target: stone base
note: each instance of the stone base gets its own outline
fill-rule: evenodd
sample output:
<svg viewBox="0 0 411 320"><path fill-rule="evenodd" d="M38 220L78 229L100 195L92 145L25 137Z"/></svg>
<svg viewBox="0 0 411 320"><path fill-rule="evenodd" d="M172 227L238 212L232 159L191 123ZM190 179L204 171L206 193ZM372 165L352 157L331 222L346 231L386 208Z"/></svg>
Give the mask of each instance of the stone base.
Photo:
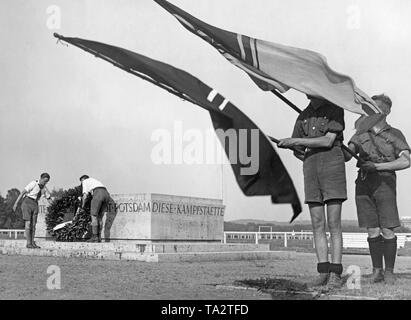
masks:
<svg viewBox="0 0 411 320"><path fill-rule="evenodd" d="M103 216L101 236L105 239L112 240L137 240L180 241L222 241L224 236L224 213L225 207L221 199L211 199L149 193L143 194L112 194L106 211ZM46 217L48 202L42 198L39 204L39 211L36 236L42 239L51 238L46 229Z"/></svg>
<svg viewBox="0 0 411 320"><path fill-rule="evenodd" d="M82 258L108 260L142 261L143 262L190 262L213 261L254 260L279 259L290 259L294 257L295 253L288 251L269 251L269 244L241 244L177 243L161 243L120 241L107 243L71 243L48 241L38 241L37 243L42 249L27 249L25 240L0 240L0 254L11 255L18 255L71 258L78 257Z"/></svg>

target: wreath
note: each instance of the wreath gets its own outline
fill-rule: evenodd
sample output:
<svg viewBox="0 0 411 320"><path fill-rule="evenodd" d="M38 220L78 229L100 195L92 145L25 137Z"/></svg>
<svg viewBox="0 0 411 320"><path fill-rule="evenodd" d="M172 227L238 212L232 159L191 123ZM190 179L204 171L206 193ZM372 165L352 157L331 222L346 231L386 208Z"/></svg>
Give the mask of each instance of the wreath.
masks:
<svg viewBox="0 0 411 320"><path fill-rule="evenodd" d="M82 187L80 186L65 191L59 196L53 200L47 210L46 219L46 227L51 236L57 241L71 242L84 240L88 238L91 219L89 203L86 207L84 211L77 212L81 205ZM64 227L57 230L52 230L58 225L64 222L65 214L70 214L74 216L71 223L66 224Z"/></svg>

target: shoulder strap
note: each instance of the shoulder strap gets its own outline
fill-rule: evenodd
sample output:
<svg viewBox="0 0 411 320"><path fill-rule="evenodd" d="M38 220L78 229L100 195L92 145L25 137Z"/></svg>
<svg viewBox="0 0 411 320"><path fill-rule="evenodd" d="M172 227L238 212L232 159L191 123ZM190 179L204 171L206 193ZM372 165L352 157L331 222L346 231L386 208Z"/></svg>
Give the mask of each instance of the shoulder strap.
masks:
<svg viewBox="0 0 411 320"><path fill-rule="evenodd" d="M380 157L384 158L386 157L381 150L379 146L376 142L374 137L372 133L370 135L369 133L370 139L371 141L373 145L374 145L377 152Z"/></svg>

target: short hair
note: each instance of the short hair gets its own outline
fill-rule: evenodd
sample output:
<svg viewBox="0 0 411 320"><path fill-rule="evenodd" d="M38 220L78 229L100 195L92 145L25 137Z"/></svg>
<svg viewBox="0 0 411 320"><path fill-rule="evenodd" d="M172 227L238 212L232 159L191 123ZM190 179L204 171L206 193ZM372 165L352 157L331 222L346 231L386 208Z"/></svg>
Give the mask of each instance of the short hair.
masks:
<svg viewBox="0 0 411 320"><path fill-rule="evenodd" d="M47 173L42 173L40 176L41 180L42 179L46 178L50 180L50 175Z"/></svg>
<svg viewBox="0 0 411 320"><path fill-rule="evenodd" d="M79 180L80 180L80 181L84 179L88 179L90 177L87 175L82 175Z"/></svg>
<svg viewBox="0 0 411 320"><path fill-rule="evenodd" d="M377 100L382 102L391 108L392 106L392 101L388 96L384 94L379 94L381 95L375 95L371 98L375 101Z"/></svg>

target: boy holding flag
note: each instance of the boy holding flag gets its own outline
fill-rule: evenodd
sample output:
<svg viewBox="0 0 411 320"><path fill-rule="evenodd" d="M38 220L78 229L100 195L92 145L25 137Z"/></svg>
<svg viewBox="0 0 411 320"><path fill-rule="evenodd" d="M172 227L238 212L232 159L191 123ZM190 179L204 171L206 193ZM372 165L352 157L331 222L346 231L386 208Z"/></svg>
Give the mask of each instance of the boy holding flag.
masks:
<svg viewBox="0 0 411 320"><path fill-rule="evenodd" d="M372 98L384 113L385 117L368 131L355 134L349 142L350 149L359 155L364 161L358 164L360 168L356 184L356 201L359 226L368 229L368 240L373 269L372 282L395 283L394 268L397 250L397 238L393 229L401 225L397 208L396 191L396 171L403 170L410 167L410 147L401 131L392 127L387 123L386 118L391 112L392 102L390 98L384 95L377 95ZM385 262L385 273L383 269L383 257Z"/></svg>
<svg viewBox="0 0 411 320"><path fill-rule="evenodd" d="M342 263L342 240L341 217L342 204L347 198L344 151L342 151L343 133L345 128L344 115L344 110L325 100L310 96L307 96L311 101L308 107L301 113L296 122L292 138L280 140L278 147L299 149L300 153L295 152L296 157L303 161L305 202L309 207L314 235L315 247L318 261L317 268L319 276L311 285L316 286L328 285L330 289L337 288L342 285L341 275L343 270ZM326 232L326 220L331 234L331 264L328 255L328 244Z"/></svg>

